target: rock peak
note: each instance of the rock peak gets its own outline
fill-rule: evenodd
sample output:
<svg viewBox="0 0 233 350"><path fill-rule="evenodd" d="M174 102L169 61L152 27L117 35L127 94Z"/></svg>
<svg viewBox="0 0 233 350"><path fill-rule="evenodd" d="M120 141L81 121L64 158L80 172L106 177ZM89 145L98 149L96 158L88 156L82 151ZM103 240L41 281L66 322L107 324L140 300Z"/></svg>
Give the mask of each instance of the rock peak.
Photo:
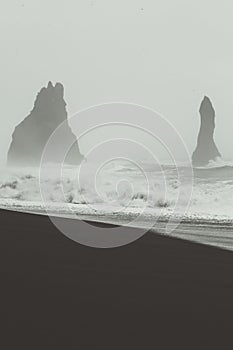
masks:
<svg viewBox="0 0 233 350"><path fill-rule="evenodd" d="M194 166L203 166L207 165L211 161L213 161L222 156L221 155L216 145L214 140L215 120L215 111L211 101L209 97L204 96L200 106L199 112L201 117L201 124L197 142L197 146L192 156L192 161Z"/></svg>
<svg viewBox="0 0 233 350"><path fill-rule="evenodd" d="M70 164L79 164L83 157L80 153L78 143L68 123L66 107L66 103L64 99L64 86L60 83L56 83L54 87L51 81L50 81L47 86L42 88L37 95L32 111L16 128L12 136L12 141L8 153L7 164L12 165L39 166L43 150L49 138L56 128L62 123L64 123L64 135L62 135L60 142L55 153L51 157L51 162L55 162L59 157L59 150L66 144L71 142L73 145L67 156L66 162Z"/></svg>
<svg viewBox="0 0 233 350"><path fill-rule="evenodd" d="M48 88L53 88L53 85L51 81L49 81L47 87Z"/></svg>
<svg viewBox="0 0 233 350"><path fill-rule="evenodd" d="M208 103L212 104L210 98L206 95L205 95L202 101L203 102L210 102Z"/></svg>
<svg viewBox="0 0 233 350"><path fill-rule="evenodd" d="M206 113L207 111L208 113L208 109L215 117L215 112L211 101L209 97L208 96L204 96L204 97L201 103L199 111L201 115Z"/></svg>

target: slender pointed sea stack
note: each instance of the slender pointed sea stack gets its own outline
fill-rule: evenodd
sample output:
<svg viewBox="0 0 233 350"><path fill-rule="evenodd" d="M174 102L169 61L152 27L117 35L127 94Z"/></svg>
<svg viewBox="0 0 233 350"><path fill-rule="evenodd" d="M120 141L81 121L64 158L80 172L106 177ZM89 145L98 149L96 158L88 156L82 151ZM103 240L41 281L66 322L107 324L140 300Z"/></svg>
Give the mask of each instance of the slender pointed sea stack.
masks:
<svg viewBox="0 0 233 350"><path fill-rule="evenodd" d="M197 142L197 146L192 156L193 166L204 166L208 164L211 160L215 160L222 155L219 152L214 140L215 120L215 111L209 98L205 96L202 102L199 110L201 118L201 124Z"/></svg>
<svg viewBox="0 0 233 350"><path fill-rule="evenodd" d="M51 156L51 162L56 162L56 158L59 159L59 149L62 149L63 145L73 144L66 158L65 162L71 164L79 164L83 157L80 152L77 140L68 124L66 106L64 99L64 89L62 84L57 83L54 87L50 81L47 87L43 87L38 94L35 101L33 109L29 115L16 127L12 136L12 141L8 153L8 157L7 161L8 165L25 166L39 166L43 150L49 138L56 128L63 122L65 122L64 131L55 152Z"/></svg>

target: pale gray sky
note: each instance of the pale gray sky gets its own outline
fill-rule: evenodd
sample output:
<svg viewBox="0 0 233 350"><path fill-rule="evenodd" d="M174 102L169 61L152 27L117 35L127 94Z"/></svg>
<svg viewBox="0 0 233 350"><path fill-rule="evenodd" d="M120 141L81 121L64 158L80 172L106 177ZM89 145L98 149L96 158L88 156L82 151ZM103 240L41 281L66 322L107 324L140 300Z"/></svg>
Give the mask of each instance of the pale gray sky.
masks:
<svg viewBox="0 0 233 350"><path fill-rule="evenodd" d="M198 108L204 94L208 95L213 102L217 115L216 142L224 157L233 159L233 143L232 139L233 117L233 0L214 1L210 0L74 0L9 0L1 2L0 25L1 62L0 67L0 110L2 123L0 133L1 158L6 156L13 129L31 110L37 91L50 80L54 82L61 81L64 85L69 114L74 114L77 110L104 102L115 101L125 101L145 105L158 111L170 120L180 132L187 144L190 151L194 150L199 124Z"/></svg>

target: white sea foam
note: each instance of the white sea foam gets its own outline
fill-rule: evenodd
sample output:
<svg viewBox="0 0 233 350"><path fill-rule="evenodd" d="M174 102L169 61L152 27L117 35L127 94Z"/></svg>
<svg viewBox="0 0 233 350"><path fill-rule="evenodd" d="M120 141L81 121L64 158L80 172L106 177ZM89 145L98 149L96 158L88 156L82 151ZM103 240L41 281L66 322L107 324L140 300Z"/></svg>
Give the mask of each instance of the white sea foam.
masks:
<svg viewBox="0 0 233 350"><path fill-rule="evenodd" d="M167 165L162 167L162 170L150 164L143 165L145 174L138 168L123 162L110 164L98 173L93 182L91 175L93 166L89 164L85 165L78 180L77 176L79 169L70 167L64 168L61 179L54 175L53 166L48 166L47 178L42 178L43 193L47 194L45 199L55 211L55 207L64 208L67 203L71 204L77 212L86 208L86 212L94 211L97 215L99 210L105 208L108 212L122 210L127 214L144 208L144 213L156 213L162 209L164 215L168 214L174 207L180 192L181 196L178 211L182 212L182 206L186 206L189 199L185 186L189 186L190 182L186 175L186 169L184 165L179 169L182 179L182 183L174 167ZM193 190L187 215L193 215L197 216L233 218L233 167L225 165L221 167L208 167L201 169L194 169L194 179ZM2 168L0 178L0 205L9 208L14 204L26 209L34 205L43 207L39 183L39 170L34 168L12 169Z"/></svg>

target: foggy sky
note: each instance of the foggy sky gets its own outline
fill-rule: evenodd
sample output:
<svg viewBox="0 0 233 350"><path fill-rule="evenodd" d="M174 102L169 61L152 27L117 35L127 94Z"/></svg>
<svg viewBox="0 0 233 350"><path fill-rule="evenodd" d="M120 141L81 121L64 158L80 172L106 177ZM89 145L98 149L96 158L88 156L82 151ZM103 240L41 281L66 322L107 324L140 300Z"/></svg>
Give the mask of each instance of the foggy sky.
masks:
<svg viewBox="0 0 233 350"><path fill-rule="evenodd" d="M83 108L109 101L123 101L136 103L150 107L161 113L173 123L186 142L190 151L194 151L199 125L198 109L203 96L207 95L211 98L217 114L215 139L219 149L224 157L233 159L233 143L232 139L233 121L233 0L212 1L208 0L139 0L59 0L10 0L1 3L0 20L0 42L1 46L0 65L0 111L1 115L0 142L1 152L0 159L5 159L14 127L31 111L37 91L50 80L62 82L65 86L65 95L69 114L73 114Z"/></svg>

